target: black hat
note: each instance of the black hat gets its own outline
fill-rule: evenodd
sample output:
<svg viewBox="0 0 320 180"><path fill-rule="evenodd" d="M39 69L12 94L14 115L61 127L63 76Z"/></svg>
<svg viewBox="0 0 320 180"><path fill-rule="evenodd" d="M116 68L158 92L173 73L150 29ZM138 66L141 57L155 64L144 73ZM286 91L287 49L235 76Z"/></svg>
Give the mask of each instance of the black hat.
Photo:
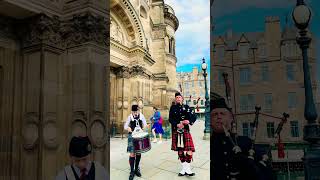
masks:
<svg viewBox="0 0 320 180"><path fill-rule="evenodd" d="M79 158L84 157L90 154L91 154L92 150L92 146L89 138L87 136L85 137L72 137L71 142L70 140L69 151L70 156L78 157Z"/></svg>
<svg viewBox="0 0 320 180"><path fill-rule="evenodd" d="M226 103L224 98L217 98L219 99L214 99L210 101L210 109L212 110L218 108L225 108L230 111L231 111L231 108L228 107Z"/></svg>
<svg viewBox="0 0 320 180"><path fill-rule="evenodd" d="M175 94L175 98L177 96L182 96L180 92L176 92Z"/></svg>
<svg viewBox="0 0 320 180"><path fill-rule="evenodd" d="M131 110L134 111L138 111L138 105L132 105L132 106Z"/></svg>

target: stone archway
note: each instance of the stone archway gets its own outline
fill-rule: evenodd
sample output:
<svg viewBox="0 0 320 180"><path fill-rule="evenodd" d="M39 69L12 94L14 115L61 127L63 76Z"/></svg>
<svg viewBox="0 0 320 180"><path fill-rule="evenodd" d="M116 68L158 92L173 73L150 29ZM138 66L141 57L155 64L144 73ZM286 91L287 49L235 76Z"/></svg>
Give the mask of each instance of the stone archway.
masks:
<svg viewBox="0 0 320 180"><path fill-rule="evenodd" d="M113 16L117 16L123 24L126 24L125 29L126 32L128 36L128 39L133 45L137 45L142 47L146 49L147 47L146 38L144 30L138 14L136 12L129 0L111 0L110 5L111 18Z"/></svg>

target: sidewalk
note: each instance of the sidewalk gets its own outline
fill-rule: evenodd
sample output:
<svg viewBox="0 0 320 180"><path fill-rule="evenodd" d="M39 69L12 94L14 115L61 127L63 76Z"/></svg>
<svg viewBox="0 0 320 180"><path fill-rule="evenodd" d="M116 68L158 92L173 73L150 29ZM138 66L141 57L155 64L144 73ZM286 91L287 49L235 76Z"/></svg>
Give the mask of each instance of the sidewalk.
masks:
<svg viewBox="0 0 320 180"><path fill-rule="evenodd" d="M178 174L181 169L181 165L178 159L177 152L171 151L171 139L166 140L164 139L162 144L152 143L152 147L150 151L142 154L140 165L142 176L141 178L135 177L135 180L182 180L186 179L199 180L210 180L210 174L209 170L210 166L210 140L202 140L203 136L204 124L204 120L197 120L195 124L191 127L191 131L196 151L193 157L193 162L191 163L192 169L196 174L194 177L179 177ZM129 154L126 152L127 144L127 138L112 138L110 144L111 151L110 154L110 166L111 180L127 180L129 176L130 169L128 161Z"/></svg>

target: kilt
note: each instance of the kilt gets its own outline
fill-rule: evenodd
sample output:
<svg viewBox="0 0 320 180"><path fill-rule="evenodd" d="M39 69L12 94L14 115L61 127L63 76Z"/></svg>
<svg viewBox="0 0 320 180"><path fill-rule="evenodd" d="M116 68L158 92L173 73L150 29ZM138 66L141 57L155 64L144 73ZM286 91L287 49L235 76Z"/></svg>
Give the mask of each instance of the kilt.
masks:
<svg viewBox="0 0 320 180"><path fill-rule="evenodd" d="M164 131L161 124L157 122L155 122L152 127L152 129L155 129L155 133L158 134L164 134Z"/></svg>
<svg viewBox="0 0 320 180"><path fill-rule="evenodd" d="M134 153L133 139L132 134L133 133L129 133L128 136L128 141L127 152L130 153Z"/></svg>
<svg viewBox="0 0 320 180"><path fill-rule="evenodd" d="M184 129L183 136L183 140L184 146L183 148L179 147L177 147L178 132L175 130L172 131L172 141L171 150L176 151L190 151L195 152L195 148L193 142L192 137L189 131L188 131Z"/></svg>

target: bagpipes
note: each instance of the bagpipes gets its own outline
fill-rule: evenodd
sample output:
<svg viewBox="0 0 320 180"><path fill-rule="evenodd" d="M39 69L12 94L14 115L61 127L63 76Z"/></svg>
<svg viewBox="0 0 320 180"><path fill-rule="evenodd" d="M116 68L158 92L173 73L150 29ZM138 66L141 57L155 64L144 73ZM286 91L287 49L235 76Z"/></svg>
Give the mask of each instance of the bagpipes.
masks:
<svg viewBox="0 0 320 180"><path fill-rule="evenodd" d="M261 107L257 106L255 108L255 112L254 112L235 114L231 112L232 114L233 119L231 132L234 136L236 141L237 137L236 122L237 122L236 117L238 115L242 115L255 114L255 116L253 124L253 135L251 139L252 141L252 145L250 151L249 149L249 154L248 158L255 160L254 159L257 133L259 121L259 114L281 120L275 132L275 138L278 138L278 154L279 158L284 157L284 146L281 142L280 134L282 130L284 123L288 122L287 121L287 118L289 118L289 114L285 113L284 111L283 116L284 117L278 117L263 113L259 112L261 111ZM231 98L230 93L231 95L231 89L230 84L228 80L228 74L224 72L222 75L223 75L225 86L225 94L228 101L228 104L230 108L231 102ZM231 136L229 132L224 128L225 135L226 135L230 140L234 147L233 148L236 153L241 152L241 150L237 144L236 142L233 141ZM267 155L271 152L272 146L270 145L267 151ZM265 155L262 159L262 160L267 161L268 158Z"/></svg>

